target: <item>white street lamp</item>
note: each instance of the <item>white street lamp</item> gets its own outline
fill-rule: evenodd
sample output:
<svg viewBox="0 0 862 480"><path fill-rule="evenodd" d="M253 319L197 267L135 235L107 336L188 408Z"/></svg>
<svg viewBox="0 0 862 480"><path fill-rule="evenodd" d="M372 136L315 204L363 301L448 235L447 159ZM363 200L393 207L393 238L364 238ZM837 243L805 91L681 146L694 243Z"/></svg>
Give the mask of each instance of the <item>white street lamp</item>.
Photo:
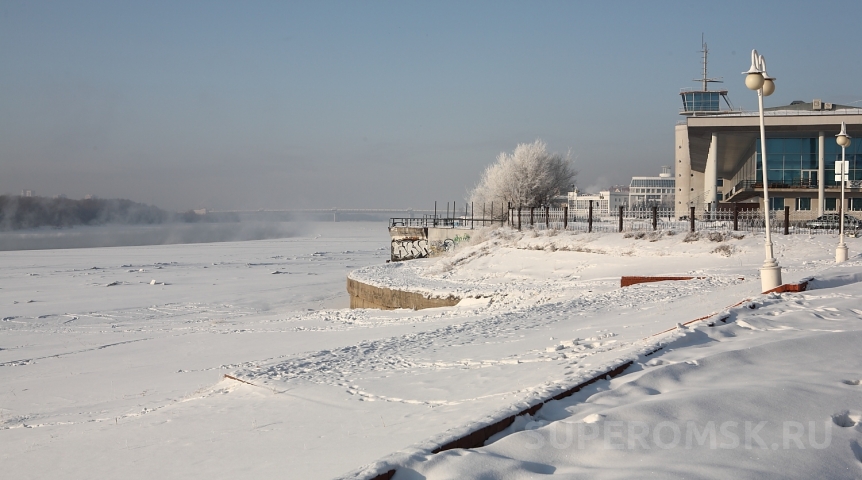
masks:
<svg viewBox="0 0 862 480"><path fill-rule="evenodd" d="M844 217L845 195L845 183L848 178L848 166L845 158L845 148L851 144L851 138L846 132L846 124L842 121L841 131L836 136L836 142L842 147L842 158L840 162L836 162L835 175L836 173L836 180L840 180L841 186L841 207L839 208L840 220L840 239L839 244L836 249L836 263L840 263L848 259L848 248L845 243L844 232Z"/></svg>
<svg viewBox="0 0 862 480"><path fill-rule="evenodd" d="M749 89L758 91L759 111L761 146L762 168L766 237L765 244L765 261L760 270L761 276L762 291L765 292L774 289L782 284L781 275L781 269L773 254L773 246L771 237L770 214L770 209L768 193L767 166L767 154L763 106L763 97L771 95L775 89L774 78L768 75L764 57L758 54L756 50L752 50L752 64L749 70L742 73L746 75L745 84Z"/></svg>

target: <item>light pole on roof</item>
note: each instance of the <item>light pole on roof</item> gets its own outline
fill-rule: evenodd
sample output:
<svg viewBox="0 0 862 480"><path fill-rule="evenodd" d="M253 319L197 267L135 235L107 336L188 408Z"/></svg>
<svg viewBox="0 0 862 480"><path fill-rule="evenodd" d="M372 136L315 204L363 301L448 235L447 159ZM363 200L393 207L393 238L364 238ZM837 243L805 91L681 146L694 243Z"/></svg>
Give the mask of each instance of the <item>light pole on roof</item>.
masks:
<svg viewBox="0 0 862 480"><path fill-rule="evenodd" d="M763 190L764 196L764 211L766 235L765 240L765 261L760 270L762 289L763 293L781 285L781 268L774 256L771 234L769 198L768 194L767 163L767 154L763 105L763 97L771 95L775 89L774 78L768 75L764 57L758 54L756 50L752 50L752 63L750 69L742 74L746 75L745 83L748 88L758 93L760 130Z"/></svg>
<svg viewBox="0 0 862 480"><path fill-rule="evenodd" d="M848 257L848 249L845 243L844 232L844 216L845 194L845 182L848 178L848 165L845 159L845 148L851 144L851 138L846 132L846 123L842 121L841 131L836 136L836 143L842 147L842 157L840 162L836 162L835 175L836 173L836 180L840 180L841 186L841 205L839 209L840 221L840 239L839 244L836 249L836 263L846 261Z"/></svg>

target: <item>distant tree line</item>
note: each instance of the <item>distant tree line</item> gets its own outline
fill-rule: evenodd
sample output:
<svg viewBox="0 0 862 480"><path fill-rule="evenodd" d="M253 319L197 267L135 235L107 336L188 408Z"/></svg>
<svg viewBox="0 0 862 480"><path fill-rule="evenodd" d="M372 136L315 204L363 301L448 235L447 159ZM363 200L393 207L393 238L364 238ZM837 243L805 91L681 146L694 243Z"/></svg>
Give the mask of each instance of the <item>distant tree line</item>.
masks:
<svg viewBox="0 0 862 480"><path fill-rule="evenodd" d="M122 224L158 224L172 222L197 222L240 221L236 214L211 214L199 215L192 211L180 213L169 212L150 205L143 204L124 199L84 199L78 200L63 198L29 197L0 195L0 231L47 227L62 228L83 225Z"/></svg>

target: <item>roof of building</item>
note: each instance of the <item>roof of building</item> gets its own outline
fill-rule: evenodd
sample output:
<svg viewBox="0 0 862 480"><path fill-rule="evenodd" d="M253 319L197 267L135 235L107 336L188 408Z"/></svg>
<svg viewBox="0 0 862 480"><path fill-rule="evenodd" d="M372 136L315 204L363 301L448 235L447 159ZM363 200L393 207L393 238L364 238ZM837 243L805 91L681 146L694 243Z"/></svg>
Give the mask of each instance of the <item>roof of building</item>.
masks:
<svg viewBox="0 0 862 480"><path fill-rule="evenodd" d="M835 110L856 109L861 108L857 106L851 106L836 104L828 104L832 106L828 109L824 106L827 105L825 102L821 102L821 108L817 109L814 108L814 102L806 102L798 100L792 101L789 105L774 107L770 107L764 108L764 111L803 111L818 112Z"/></svg>

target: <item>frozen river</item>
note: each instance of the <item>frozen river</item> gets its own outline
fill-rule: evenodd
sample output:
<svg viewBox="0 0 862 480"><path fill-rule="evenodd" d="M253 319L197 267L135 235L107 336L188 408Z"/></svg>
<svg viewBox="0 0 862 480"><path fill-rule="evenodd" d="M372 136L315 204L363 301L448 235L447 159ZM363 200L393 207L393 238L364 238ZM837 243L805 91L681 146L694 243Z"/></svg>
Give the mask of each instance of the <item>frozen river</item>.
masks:
<svg viewBox="0 0 862 480"><path fill-rule="evenodd" d="M333 478L379 460L421 462L435 446L563 390L685 333L676 324L717 312L759 292L757 269L762 261L762 236L727 235L720 239L659 235L640 238L614 234L474 232L474 243L441 258L389 264L389 239L385 223L346 222L281 225L285 238L235 242L0 252L0 459L5 478ZM458 306L417 311L349 310L345 279L350 272L367 282L429 292L455 292L466 298ZM832 267L835 237L795 236L777 238L776 251L788 282ZM619 275L685 275L699 277L688 282L663 282L619 288ZM856 238L848 240L854 253L862 246Z"/></svg>
<svg viewBox="0 0 862 480"><path fill-rule="evenodd" d="M348 222L275 225L273 229L294 233L288 238L241 242L13 251L0 252L0 460L5 478L129 478L232 477L280 472L301 454L296 449L317 447L313 441L284 442L283 437L294 437L297 426L256 411L254 400L222 403L217 398L238 385L222 385L222 375L229 371L227 365L336 345L340 340L302 332L306 324L303 316L321 310L346 308L350 302L344 286L348 271L388 259L388 234L384 223ZM80 228L74 230L77 239L92 237L92 232ZM66 232L42 234L42 242ZM254 397L261 394L251 391L238 394ZM135 227L133 231L146 234L146 228ZM164 236L156 226L153 235Z"/></svg>

